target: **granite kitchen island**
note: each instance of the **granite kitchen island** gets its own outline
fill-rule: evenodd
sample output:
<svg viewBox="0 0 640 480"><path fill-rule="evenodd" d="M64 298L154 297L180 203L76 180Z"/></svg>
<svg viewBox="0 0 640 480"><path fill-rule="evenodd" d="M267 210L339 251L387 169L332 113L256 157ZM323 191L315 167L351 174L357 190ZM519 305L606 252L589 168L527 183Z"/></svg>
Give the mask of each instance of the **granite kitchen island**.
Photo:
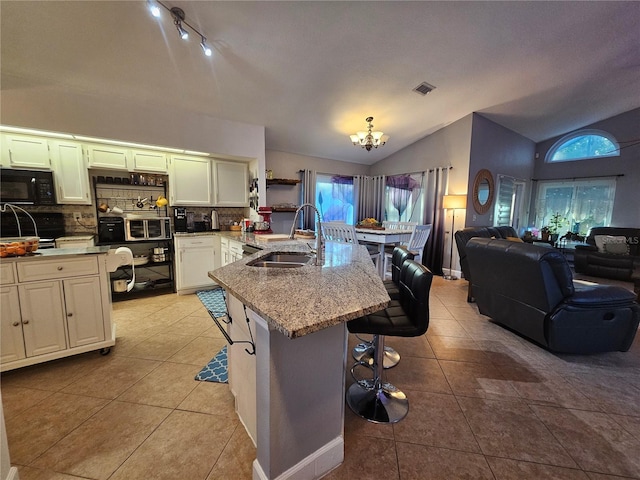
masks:
<svg viewBox="0 0 640 480"><path fill-rule="evenodd" d="M253 465L253 479L320 478L341 463L344 457L344 412L345 364L347 356L347 332L345 322L386 307L390 300L365 247L356 245L327 242L324 265L320 267L310 263L298 268L257 267L246 264L269 253L265 250L211 272L209 276L226 290L228 308L232 320L226 329L235 344L228 346L230 388L236 399L236 411L257 448L257 456ZM310 247L299 242L277 242L269 251L308 252ZM235 341L255 343L255 355L251 355L252 345Z"/></svg>

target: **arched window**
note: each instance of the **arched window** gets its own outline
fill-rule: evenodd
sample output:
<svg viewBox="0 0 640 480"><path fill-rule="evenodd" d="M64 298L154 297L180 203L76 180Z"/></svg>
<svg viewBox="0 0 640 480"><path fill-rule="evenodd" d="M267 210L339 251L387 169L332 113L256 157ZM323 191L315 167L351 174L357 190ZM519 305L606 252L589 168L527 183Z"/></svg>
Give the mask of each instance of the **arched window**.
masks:
<svg viewBox="0 0 640 480"><path fill-rule="evenodd" d="M545 161L548 162L558 162L571 161L604 157L619 156L620 154L618 143L613 136L604 131L596 130L581 130L562 137L548 152Z"/></svg>

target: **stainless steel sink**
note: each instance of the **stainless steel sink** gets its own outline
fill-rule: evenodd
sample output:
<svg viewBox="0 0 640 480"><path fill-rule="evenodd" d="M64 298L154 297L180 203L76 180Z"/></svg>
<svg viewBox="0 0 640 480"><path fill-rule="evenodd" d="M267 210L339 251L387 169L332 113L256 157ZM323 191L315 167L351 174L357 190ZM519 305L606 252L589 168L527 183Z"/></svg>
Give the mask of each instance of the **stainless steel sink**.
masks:
<svg viewBox="0 0 640 480"><path fill-rule="evenodd" d="M247 263L246 266L262 267L285 268L299 268L307 264L313 257L313 255L309 254L293 252L288 253L286 252L272 252L263 256L262 256Z"/></svg>

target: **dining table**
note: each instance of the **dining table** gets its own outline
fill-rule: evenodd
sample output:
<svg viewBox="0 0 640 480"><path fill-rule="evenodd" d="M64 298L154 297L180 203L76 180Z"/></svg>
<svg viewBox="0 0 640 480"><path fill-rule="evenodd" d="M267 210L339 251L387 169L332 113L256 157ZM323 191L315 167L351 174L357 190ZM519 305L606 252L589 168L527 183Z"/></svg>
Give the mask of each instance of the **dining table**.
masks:
<svg viewBox="0 0 640 480"><path fill-rule="evenodd" d="M372 243L378 245L379 257L377 264L378 273L383 280L385 276L384 266L385 250L385 245L398 245L404 243L408 243L413 231L406 229L369 228L368 228L355 226L357 238L360 243Z"/></svg>

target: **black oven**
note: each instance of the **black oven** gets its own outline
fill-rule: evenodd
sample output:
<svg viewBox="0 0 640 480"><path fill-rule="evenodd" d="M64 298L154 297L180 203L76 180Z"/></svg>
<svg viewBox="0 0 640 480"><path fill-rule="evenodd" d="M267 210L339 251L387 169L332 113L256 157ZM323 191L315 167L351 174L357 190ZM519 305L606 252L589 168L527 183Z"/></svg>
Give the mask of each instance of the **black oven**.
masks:
<svg viewBox="0 0 640 480"><path fill-rule="evenodd" d="M8 169L2 169L0 172L0 201L15 204L40 205L55 205L54 187L53 176L52 172Z"/></svg>

